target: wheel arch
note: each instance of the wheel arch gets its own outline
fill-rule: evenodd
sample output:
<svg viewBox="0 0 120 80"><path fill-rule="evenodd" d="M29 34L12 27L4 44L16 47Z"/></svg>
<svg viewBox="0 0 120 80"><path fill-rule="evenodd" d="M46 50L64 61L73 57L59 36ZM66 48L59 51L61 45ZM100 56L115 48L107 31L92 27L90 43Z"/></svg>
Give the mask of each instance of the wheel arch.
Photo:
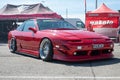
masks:
<svg viewBox="0 0 120 80"><path fill-rule="evenodd" d="M45 37L43 37L40 41L39 46L43 40L46 39L50 40L50 41L52 45L53 48L53 43L51 38ZM40 46L39 47L40 49Z"/></svg>

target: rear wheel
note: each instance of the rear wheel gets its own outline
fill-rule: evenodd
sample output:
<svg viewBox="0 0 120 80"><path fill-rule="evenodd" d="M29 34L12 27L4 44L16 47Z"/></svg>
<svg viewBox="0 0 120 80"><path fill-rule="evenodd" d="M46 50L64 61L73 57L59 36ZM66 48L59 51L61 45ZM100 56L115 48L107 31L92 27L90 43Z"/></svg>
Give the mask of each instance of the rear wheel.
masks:
<svg viewBox="0 0 120 80"><path fill-rule="evenodd" d="M51 61L53 58L53 47L51 41L49 39L45 38L46 39L43 39L40 45L39 54L40 52L40 58L45 61Z"/></svg>
<svg viewBox="0 0 120 80"><path fill-rule="evenodd" d="M12 53L15 53L16 49L17 51L16 41L13 37L10 41L10 45L9 48Z"/></svg>

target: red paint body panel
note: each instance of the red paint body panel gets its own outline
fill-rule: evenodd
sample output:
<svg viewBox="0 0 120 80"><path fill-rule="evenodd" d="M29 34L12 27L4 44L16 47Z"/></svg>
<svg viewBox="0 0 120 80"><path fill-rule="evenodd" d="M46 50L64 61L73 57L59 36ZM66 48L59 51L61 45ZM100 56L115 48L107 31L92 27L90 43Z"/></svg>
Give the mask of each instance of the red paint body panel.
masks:
<svg viewBox="0 0 120 80"><path fill-rule="evenodd" d="M10 39L13 37L16 38L17 46L17 51L20 52L21 52L36 56L39 56L39 47L41 42L43 38L49 38L47 39L51 40L53 47L53 51L54 55L53 58L55 59L67 61L77 61L92 60L103 59L107 58L111 58L113 55L112 53L113 49L113 43L109 38L93 32L77 30L40 30L42 31L37 30L37 32L33 34L32 32L22 32L15 30L13 31L11 31L8 35L8 44L10 43ZM103 44L105 45L101 48L96 49L92 47L96 44ZM82 49L79 49L76 47L81 46L82 46ZM76 51L77 55L74 54ZM57 47L58 46L60 47Z"/></svg>

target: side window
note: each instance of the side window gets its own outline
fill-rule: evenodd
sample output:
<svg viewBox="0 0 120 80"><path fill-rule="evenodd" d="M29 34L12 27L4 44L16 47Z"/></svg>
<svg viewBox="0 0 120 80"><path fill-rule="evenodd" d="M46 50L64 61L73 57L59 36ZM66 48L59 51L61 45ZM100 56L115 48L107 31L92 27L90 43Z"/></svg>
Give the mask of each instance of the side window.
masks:
<svg viewBox="0 0 120 80"><path fill-rule="evenodd" d="M85 26L83 22L81 21L76 21L76 24L77 28L85 28Z"/></svg>
<svg viewBox="0 0 120 80"><path fill-rule="evenodd" d="M16 30L21 31L23 30L24 26L25 23L24 23L19 26L18 27Z"/></svg>
<svg viewBox="0 0 120 80"><path fill-rule="evenodd" d="M23 31L28 32L30 32L29 27L31 27L35 28L35 25L33 20L28 20L30 21L26 21L24 27Z"/></svg>

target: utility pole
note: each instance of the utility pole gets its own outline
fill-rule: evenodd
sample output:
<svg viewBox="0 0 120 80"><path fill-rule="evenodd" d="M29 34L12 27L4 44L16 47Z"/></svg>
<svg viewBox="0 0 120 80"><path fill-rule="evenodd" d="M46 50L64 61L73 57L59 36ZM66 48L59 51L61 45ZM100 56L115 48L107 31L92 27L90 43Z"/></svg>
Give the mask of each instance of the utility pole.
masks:
<svg viewBox="0 0 120 80"><path fill-rule="evenodd" d="M68 18L68 9L66 7L66 18Z"/></svg>
<svg viewBox="0 0 120 80"><path fill-rule="evenodd" d="M95 1L95 3L96 1L95 6L96 4L95 9L97 9L97 2L98 4L97 0Z"/></svg>
<svg viewBox="0 0 120 80"><path fill-rule="evenodd" d="M85 8L85 15L87 10L86 0L84 0Z"/></svg>
<svg viewBox="0 0 120 80"><path fill-rule="evenodd" d="M86 13L87 9L86 0L84 0L85 8L85 25L86 23Z"/></svg>

